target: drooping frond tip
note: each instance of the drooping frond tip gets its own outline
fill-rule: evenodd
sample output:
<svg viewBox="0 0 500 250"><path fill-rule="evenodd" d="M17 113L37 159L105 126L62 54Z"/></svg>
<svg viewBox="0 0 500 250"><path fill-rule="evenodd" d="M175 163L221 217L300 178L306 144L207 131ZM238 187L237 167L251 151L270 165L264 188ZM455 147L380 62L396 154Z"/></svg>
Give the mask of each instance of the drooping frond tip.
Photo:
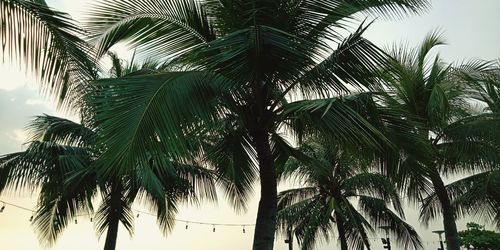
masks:
<svg viewBox="0 0 500 250"><path fill-rule="evenodd" d="M81 85L94 77L95 64L92 58L93 53L91 46L82 39L84 33L70 17L65 13L53 10L41 1L0 0L0 37L2 41L2 62L17 63L19 67L32 73L38 78L41 84L41 92L56 99L60 105L71 108L71 104L80 93Z"/></svg>

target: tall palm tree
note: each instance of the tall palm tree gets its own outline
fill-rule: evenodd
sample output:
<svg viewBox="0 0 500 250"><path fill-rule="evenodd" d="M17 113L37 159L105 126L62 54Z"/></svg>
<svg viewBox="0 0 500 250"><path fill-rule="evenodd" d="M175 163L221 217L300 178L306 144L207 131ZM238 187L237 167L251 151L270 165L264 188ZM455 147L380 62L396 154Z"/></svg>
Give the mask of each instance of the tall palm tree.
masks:
<svg viewBox="0 0 500 250"><path fill-rule="evenodd" d="M500 171L498 165L492 170L483 171L464 177L445 186L450 197L457 217L471 215L482 217L486 221L495 223L498 228L500 228ZM486 104L483 111L499 114L500 110L500 70L499 65L493 68L488 72L482 72L480 75L475 72L465 72L465 77L471 85L471 97ZM426 198L424 205L423 212L425 212L424 216L432 217L439 206L439 202L435 193L433 193ZM498 138L496 138L496 147L500 148ZM500 123L500 119L496 119L496 123Z"/></svg>
<svg viewBox="0 0 500 250"><path fill-rule="evenodd" d="M434 192L438 200L438 207L434 207L433 213L425 212L425 203L422 208L421 220L425 223L441 214L442 215L448 249L456 250L460 249L455 219L454 209L443 181L443 176L458 173L469 173L475 171L486 170L498 164L498 148L495 142L495 132L498 128L498 115L492 114L477 114L472 111L472 105L468 94L467 79L463 78L464 73L477 72L487 72L491 66L487 63L475 61L462 65L447 65L437 56L433 59L429 58L429 54L435 47L444 43L439 33L433 32L426 37L418 49L397 48L392 53L395 59L393 64L388 71L388 76L385 80L390 97L386 99L385 104L401 111L401 116L413 121L420 125L414 129L415 133L422 136L431 148L427 158L417 157L413 155L405 155L402 159L399 166L399 180L402 188L407 191L407 195L415 200L422 200L428 195Z"/></svg>
<svg viewBox="0 0 500 250"><path fill-rule="evenodd" d="M238 145L238 157L243 153L255 160L239 169L237 165L218 167L228 171L240 184L235 185L232 193L242 195L248 193L253 180L260 179L261 192L253 244L253 249L272 249L276 222L277 183L273 145L285 145L277 132L280 126L305 127L317 127L346 143L361 143L376 146L380 146L381 135L340 98L331 97L374 88L372 71L386 59L379 49L361 36L366 27L360 28L347 37L342 36L342 32L361 12L379 16L396 16L418 12L428 4L426 0L380 0L358 1L334 0L323 1L309 0L259 0L245 1L233 0L211 1L179 0L117 0L112 1L100 1L92 7L86 27L92 33L100 56L117 43L124 41L140 50L143 55L164 59L168 66L165 71L153 75L128 77L117 80L102 81L100 86L106 86L93 97L107 148L101 158L103 162L112 162L107 171L126 171L128 163L146 160L149 150L165 147L171 152L183 155L187 149L185 133L217 134L207 128L231 128L234 124L237 129L218 133L227 136L226 144ZM321 97L326 99L289 102L288 96ZM245 202L245 198L233 198L234 202Z"/></svg>
<svg viewBox="0 0 500 250"><path fill-rule="evenodd" d="M19 65L19 67L29 71L37 76L41 84L41 92L55 98L60 104L67 104L66 107L75 107L75 102L82 93L81 88L84 83L95 78L95 65L92 47L83 40L84 32L68 14L50 8L44 0L0 0L0 37L2 44L0 51L2 55L2 63L6 62Z"/></svg>
<svg viewBox="0 0 500 250"><path fill-rule="evenodd" d="M446 188L453 206L455 215L458 218L471 215L480 218L489 223L495 224L497 228L500 228L500 170L491 170L468 176L448 184ZM434 217L436 213L439 213L439 200L436 194L432 193L425 199L422 211L424 216L429 217Z"/></svg>
<svg viewBox="0 0 500 250"><path fill-rule="evenodd" d="M125 175L99 176L94 165L103 149L97 143L99 128L93 121L94 109L87 103L81 103L85 105L79 107L82 119L89 127L65 119L46 115L38 117L28 126L30 137L27 150L1 157L0 190L6 187L21 188L40 188L39 202L34 222L41 242L51 246L70 220L80 213L93 213L92 198L100 192L102 202L95 214L95 225L99 236L107 231L104 249L115 249L119 223L123 224L131 235L133 231L133 223L132 206L137 197L146 202L157 214L158 222L164 232L168 233L173 226L177 204L182 201L197 202L201 199L216 199L212 173L196 164L193 160L174 161L163 152L156 152L150 155L147 164L133 166L133 170ZM128 63L121 60L114 53L109 53L112 64L109 75L115 78L138 73L152 73L160 65L153 61L146 61L141 64L134 63L134 58ZM93 85L88 85L81 91L94 91Z"/></svg>
<svg viewBox="0 0 500 250"><path fill-rule="evenodd" d="M342 250L353 249L370 249L370 245L368 233L373 232L381 226L389 226L396 239L405 248L423 249L420 238L412 227L403 220L403 213L397 188L386 175L373 172L375 164L371 159L363 159L361 152L354 153L341 149L328 139L310 138L298 150L305 156L298 158L291 158L287 163L285 169L285 176L294 177L300 181L300 187L279 192L279 204L278 221L282 231L293 229L303 249L313 249L318 239L322 236L328 240L336 228ZM361 212L356 209L354 205L357 201Z"/></svg>
<svg viewBox="0 0 500 250"><path fill-rule="evenodd" d="M29 126L31 137L28 148L22 152L2 156L0 168L1 189L12 188L16 190L25 188L40 189L38 203L33 222L41 242L48 246L52 245L69 222L83 214L93 216L96 229L100 236L107 230L104 250L115 250L119 222L132 234L134 218L132 206L137 197L146 202L157 215L158 224L166 234L173 228L178 203L184 201L196 202L201 198L216 199L212 172L192 164L171 162L169 166L159 166L152 158L149 166L136 166L135 174L103 179L98 176L92 166L93 161L98 157L98 151L91 146L95 141L95 131L79 124L62 118L45 115L36 118ZM94 215L92 199L100 192L102 202Z"/></svg>

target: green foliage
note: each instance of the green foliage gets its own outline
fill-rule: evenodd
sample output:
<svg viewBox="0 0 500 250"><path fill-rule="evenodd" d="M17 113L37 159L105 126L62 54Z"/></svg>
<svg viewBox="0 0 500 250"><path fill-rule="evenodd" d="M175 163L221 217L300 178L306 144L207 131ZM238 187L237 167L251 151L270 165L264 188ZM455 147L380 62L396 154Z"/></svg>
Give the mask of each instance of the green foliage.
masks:
<svg viewBox="0 0 500 250"><path fill-rule="evenodd" d="M349 249L362 249L371 247L367 235L381 226L391 226L390 231L399 244L406 249L422 249L421 241L416 232L411 226L403 221L404 217L398 191L389 178L381 174L372 171L377 168L377 162L356 151L342 150L329 140L324 138L310 138L296 150L308 157L292 158L287 162L284 175L289 177L296 178L302 187L283 191L279 195L279 204L278 221L280 232L285 233L291 228L294 232L302 249L313 249L320 238L330 239L331 235L336 232L340 240L349 245ZM353 204L357 201L360 209L355 209Z"/></svg>
<svg viewBox="0 0 500 250"><path fill-rule="evenodd" d="M269 183L270 190L261 190L266 203L275 205L275 169L279 170L288 157L299 155L278 132L283 127L299 140L314 129L351 147L365 146L372 151L388 148L390 143L378 129L387 124L396 126L391 119L373 118L379 122L376 127L358 113L361 109L356 97L359 92L377 89L376 72L379 66L390 64L386 54L362 36L368 25L363 24L349 35L341 35L349 23L356 22L358 14L392 17L418 13L428 6L428 1L420 0L317 1L313 0L196 1L192 0L114 0L97 2L88 15L86 26L96 41L100 56L118 42L126 42L139 49L138 54L164 59L166 68L155 74L137 75L101 81L98 91L89 97L98 110L96 120L102 127L102 143L107 149L98 161L104 174L131 171L131 166L146 163L149 153L160 151L173 158L189 157L193 152L192 148L202 148L203 157L218 172L218 176L235 182L225 191L237 208L243 208L257 178ZM273 229L261 236L260 228L274 228L273 220L263 227L258 217L255 236L266 241L265 245L253 245L259 249L272 249ZM289 102L292 96L302 96L313 100ZM197 138L198 145L190 145L185 138ZM361 99L366 103L375 103L371 97Z"/></svg>
<svg viewBox="0 0 500 250"><path fill-rule="evenodd" d="M483 226L472 222L467 224L467 230L461 231L459 233L460 238L461 242L461 246L465 247L468 249L472 248L478 250L491 250L500 249L500 233L495 232L493 231L485 230Z"/></svg>
<svg viewBox="0 0 500 250"><path fill-rule="evenodd" d="M213 173L195 164L169 162L168 166L159 167L156 161L157 157L152 157L149 165L136 167L133 173L103 177L98 174L93 164L99 155L100 149L92 147L97 135L94 130L65 119L45 115L37 117L28 127L31 138L25 151L0 157L0 192L6 188L17 190L27 189L31 190L40 189L37 206L33 222L40 241L45 246L52 246L68 223L81 214L94 214L92 201L98 192L102 195L102 202L95 213L95 225L98 235L102 235L116 217L132 235L134 215L131 207L135 200L140 200L157 213L157 221L163 232L168 233L173 227L178 204L184 201L197 202L207 199L215 201L216 197Z"/></svg>
<svg viewBox="0 0 500 250"><path fill-rule="evenodd" d="M2 40L2 63L6 60L18 64L20 68L27 70L40 80L42 93L48 94L60 103L77 110L80 103L84 85L96 77L96 64L94 59L92 46L83 40L84 32L68 14L52 9L42 0L0 0L0 36Z"/></svg>

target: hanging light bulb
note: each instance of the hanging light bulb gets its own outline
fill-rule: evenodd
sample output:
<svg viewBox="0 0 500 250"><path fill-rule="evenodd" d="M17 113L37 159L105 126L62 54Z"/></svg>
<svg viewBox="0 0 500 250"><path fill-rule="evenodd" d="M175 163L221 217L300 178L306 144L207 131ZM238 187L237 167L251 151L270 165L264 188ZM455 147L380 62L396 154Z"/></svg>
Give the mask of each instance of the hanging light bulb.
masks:
<svg viewBox="0 0 500 250"><path fill-rule="evenodd" d="M33 215L32 215L29 220L29 222L32 222L34 217Z"/></svg>
<svg viewBox="0 0 500 250"><path fill-rule="evenodd" d="M139 214L140 215L138 212L136 217L139 218Z"/></svg>
<svg viewBox="0 0 500 250"><path fill-rule="evenodd" d="M75 224L77 224L77 219L75 219Z"/></svg>
<svg viewBox="0 0 500 250"><path fill-rule="evenodd" d="M0 209L0 213L2 213L5 209L5 205L3 205Z"/></svg>
<svg viewBox="0 0 500 250"><path fill-rule="evenodd" d="M90 222L94 221L93 220L92 216L91 218L90 216Z"/></svg>
<svg viewBox="0 0 500 250"><path fill-rule="evenodd" d="M245 226L243 226L243 231L242 229L243 233L246 233Z"/></svg>
<svg viewBox="0 0 500 250"><path fill-rule="evenodd" d="M213 232L215 232L215 225L213 225Z"/></svg>
<svg viewBox="0 0 500 250"><path fill-rule="evenodd" d="M186 222L185 228L187 231L188 227L188 223Z"/></svg>

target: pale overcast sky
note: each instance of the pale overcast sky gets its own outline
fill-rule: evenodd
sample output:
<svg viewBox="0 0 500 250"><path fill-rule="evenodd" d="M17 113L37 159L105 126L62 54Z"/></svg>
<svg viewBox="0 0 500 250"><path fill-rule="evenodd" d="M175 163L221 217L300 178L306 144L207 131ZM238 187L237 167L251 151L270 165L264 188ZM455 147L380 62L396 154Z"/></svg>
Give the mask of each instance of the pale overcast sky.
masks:
<svg viewBox="0 0 500 250"><path fill-rule="evenodd" d="M435 0L429 12L420 16L406 18L400 21L391 21L377 20L368 31L366 36L380 46L387 46L397 42L405 42L411 45L417 45L425 35L432 30L438 28L443 31L449 44L440 48L440 52L447 61L461 61L465 59L476 58L492 60L500 58L500 34L498 26L500 22L500 0ZM251 249L253 228L246 228L246 234L241 233L243 228L217 227L214 234L211 226L190 225L188 230L184 230L185 224L180 223L168 237L162 236L156 227L155 220L152 216L142 215L136 219L135 236L131 239L124 229L120 229L117 249L200 249L209 250L232 249ZM24 141L23 128L31 117L44 113L57 114L52 104L38 95L35 82L15 68L8 65L0 65L0 118L0 155L20 150ZM28 221L30 213L7 205L5 211L0 214L0 243L3 250L22 250L41 249ZM234 213L224 201L217 205L204 205L200 208L184 208L179 214L177 218L219 223L253 223L256 215L257 199L253 199L248 213L240 215ZM97 239L89 218L78 218L78 225L70 225L53 248L58 250L69 249L81 250L86 249L101 249L104 242ZM427 228L419 226L416 210L407 208L407 220L421 233L426 250L437 249L436 237L430 231L442 228L441 221L436 221ZM79 18L81 11L90 0L48 0L49 5L63 11L71 13L74 17ZM36 199L29 194L3 194L0 198L27 207L33 207ZM318 250L338 249L337 241L318 246ZM280 237L275 244L275 249L280 250L288 249ZM373 249L383 249L378 239L373 244ZM458 228L463 229L466 223L461 220Z"/></svg>

